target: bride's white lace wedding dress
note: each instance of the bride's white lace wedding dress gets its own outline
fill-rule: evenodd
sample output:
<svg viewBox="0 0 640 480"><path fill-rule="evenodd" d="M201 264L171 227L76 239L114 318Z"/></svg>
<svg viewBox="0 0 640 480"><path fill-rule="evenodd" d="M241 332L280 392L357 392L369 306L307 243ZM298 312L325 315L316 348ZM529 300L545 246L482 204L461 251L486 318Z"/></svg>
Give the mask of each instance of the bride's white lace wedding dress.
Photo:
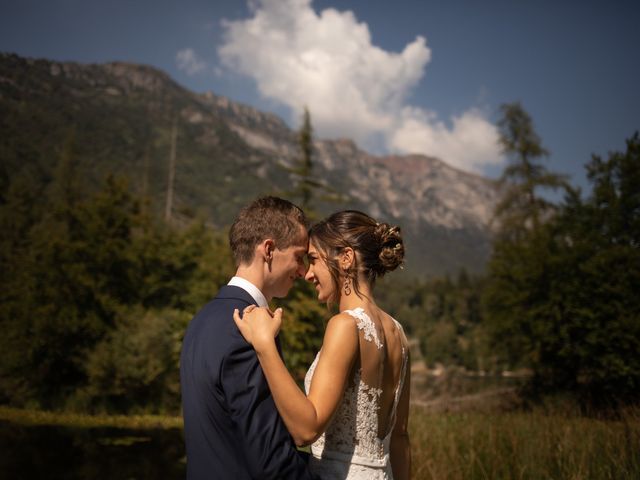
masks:
<svg viewBox="0 0 640 480"><path fill-rule="evenodd" d="M311 446L310 470L322 479L393 479L389 455L390 439L395 423L396 411L402 390L408 359L408 349L403 339L402 348L402 367L388 419L383 419L381 412L382 383L386 348L373 321L362 308L344 311L355 318L359 333L360 357L353 374L347 385L341 402L332 420L324 434ZM315 368L323 351L319 351L305 378L305 389L308 395ZM363 364L375 366L367 371L363 371ZM402 327L397 321L393 320L398 330L402 331ZM372 361L362 362L367 354ZM386 426L386 431L380 431Z"/></svg>

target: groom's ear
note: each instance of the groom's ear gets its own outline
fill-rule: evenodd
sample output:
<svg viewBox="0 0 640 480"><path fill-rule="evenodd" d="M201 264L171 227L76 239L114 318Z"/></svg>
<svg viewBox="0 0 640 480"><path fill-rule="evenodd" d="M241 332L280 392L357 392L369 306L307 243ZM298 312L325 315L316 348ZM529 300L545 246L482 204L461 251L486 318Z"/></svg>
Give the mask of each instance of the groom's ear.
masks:
<svg viewBox="0 0 640 480"><path fill-rule="evenodd" d="M268 238L268 239L263 240L263 242L259 245L258 249L260 254L262 255L265 262L270 263L273 257L273 253L275 249L275 243L273 239Z"/></svg>

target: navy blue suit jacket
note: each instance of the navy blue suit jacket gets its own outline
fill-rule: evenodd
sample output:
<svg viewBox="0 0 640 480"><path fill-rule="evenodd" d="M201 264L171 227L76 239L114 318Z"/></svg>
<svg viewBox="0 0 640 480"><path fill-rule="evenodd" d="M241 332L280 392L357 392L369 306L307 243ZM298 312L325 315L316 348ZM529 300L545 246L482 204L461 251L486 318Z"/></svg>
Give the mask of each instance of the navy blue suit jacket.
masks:
<svg viewBox="0 0 640 480"><path fill-rule="evenodd" d="M244 290L235 286L223 286L215 298L192 319L185 334L181 355L181 382L188 479L312 479L305 461L297 449L278 413L254 350L241 336L232 317L234 308L241 310L256 301Z"/></svg>

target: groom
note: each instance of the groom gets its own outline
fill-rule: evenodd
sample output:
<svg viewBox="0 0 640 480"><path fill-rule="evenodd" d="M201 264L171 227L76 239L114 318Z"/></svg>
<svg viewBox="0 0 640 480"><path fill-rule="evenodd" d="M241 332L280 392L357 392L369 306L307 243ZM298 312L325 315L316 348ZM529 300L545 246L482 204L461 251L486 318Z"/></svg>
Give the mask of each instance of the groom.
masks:
<svg viewBox="0 0 640 480"><path fill-rule="evenodd" d="M265 197L254 201L240 212L229 233L230 245L237 267L236 275L191 321L185 334L181 355L181 382L188 479L311 479L305 460L298 452L278 413L254 350L241 336L233 320L233 309L242 310L250 305L266 306L273 297L285 297L296 279L304 276L308 240L304 212L290 202L274 197Z"/></svg>

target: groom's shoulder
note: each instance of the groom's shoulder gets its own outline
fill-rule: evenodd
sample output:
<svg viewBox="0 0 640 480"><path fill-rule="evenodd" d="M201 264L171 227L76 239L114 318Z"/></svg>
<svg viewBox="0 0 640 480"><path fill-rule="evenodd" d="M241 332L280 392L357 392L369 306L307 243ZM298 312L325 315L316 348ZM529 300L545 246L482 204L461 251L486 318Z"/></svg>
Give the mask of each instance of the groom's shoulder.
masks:
<svg viewBox="0 0 640 480"><path fill-rule="evenodd" d="M195 317L214 315L220 311L224 311L242 306L243 307L254 302L251 296L246 291L239 287L229 285L225 285L220 288L215 297L206 304Z"/></svg>
<svg viewBox="0 0 640 480"><path fill-rule="evenodd" d="M204 356L214 360L219 359L236 350L244 350L248 345L239 332L232 317L234 308L242 309L251 303L251 297L239 287L223 286L217 295L197 312L187 327L184 337L182 351L184 355Z"/></svg>
<svg viewBox="0 0 640 480"><path fill-rule="evenodd" d="M235 325L232 319L233 310L236 308L241 309L254 302L247 292L240 288L235 286L223 285L213 299L212 299L197 312L190 323L189 328L200 331L213 329L219 331L227 326L230 327Z"/></svg>
<svg viewBox="0 0 640 480"><path fill-rule="evenodd" d="M232 302L234 301L242 303L254 303L254 300L248 292L242 288L234 285L223 285L219 290L212 302L217 301L228 301Z"/></svg>

